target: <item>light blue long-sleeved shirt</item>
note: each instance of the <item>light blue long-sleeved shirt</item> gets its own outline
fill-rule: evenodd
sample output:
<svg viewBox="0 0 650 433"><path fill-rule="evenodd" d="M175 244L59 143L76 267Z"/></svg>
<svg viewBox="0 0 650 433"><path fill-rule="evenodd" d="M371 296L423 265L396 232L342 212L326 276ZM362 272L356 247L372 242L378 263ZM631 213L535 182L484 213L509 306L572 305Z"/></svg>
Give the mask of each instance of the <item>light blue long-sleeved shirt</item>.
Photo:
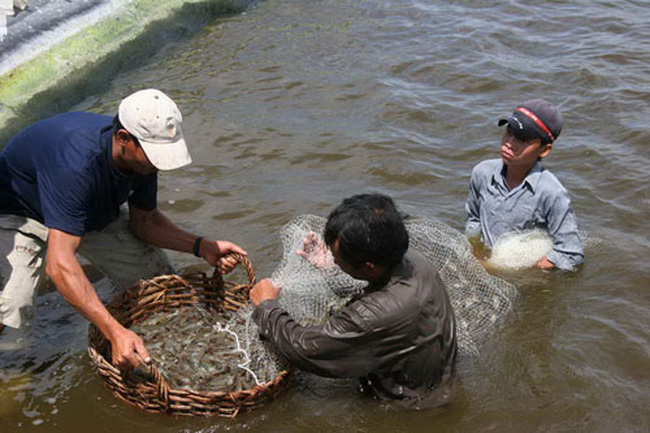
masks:
<svg viewBox="0 0 650 433"><path fill-rule="evenodd" d="M485 160L475 166L471 175L469 197L466 204L468 219L465 230L469 236L481 236L486 246L491 248L500 237L514 232L541 229L548 231L553 240L553 249L548 255L548 260L560 269L569 270L584 261L583 245L578 233L577 224L568 192L556 177L537 162L520 185L511 190L506 183L504 165L500 159Z"/></svg>

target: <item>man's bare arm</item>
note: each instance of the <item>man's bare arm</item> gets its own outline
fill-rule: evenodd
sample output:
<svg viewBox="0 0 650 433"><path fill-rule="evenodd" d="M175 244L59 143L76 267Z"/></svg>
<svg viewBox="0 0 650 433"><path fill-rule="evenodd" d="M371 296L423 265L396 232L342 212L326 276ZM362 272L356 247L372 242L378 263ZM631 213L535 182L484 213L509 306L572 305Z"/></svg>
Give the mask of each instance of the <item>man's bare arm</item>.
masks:
<svg viewBox="0 0 650 433"><path fill-rule="evenodd" d="M111 343L112 349L113 364L125 368L136 367L140 362L136 354L145 362L149 362L149 355L141 338L131 331L125 328L113 317L100 300L94 288L84 273L75 255L81 241L81 237L68 234L57 229L50 229L48 239L46 273L52 280L64 299L99 329Z"/></svg>
<svg viewBox="0 0 650 433"><path fill-rule="evenodd" d="M180 228L157 209L145 210L130 206L130 228L134 235L144 242L156 246L182 252L193 253L194 246L197 236ZM219 268L222 273L227 273L235 267L237 263L234 259L220 259L230 253L247 254L245 250L233 243L228 241L203 239L200 243L199 250L199 255L212 265Z"/></svg>

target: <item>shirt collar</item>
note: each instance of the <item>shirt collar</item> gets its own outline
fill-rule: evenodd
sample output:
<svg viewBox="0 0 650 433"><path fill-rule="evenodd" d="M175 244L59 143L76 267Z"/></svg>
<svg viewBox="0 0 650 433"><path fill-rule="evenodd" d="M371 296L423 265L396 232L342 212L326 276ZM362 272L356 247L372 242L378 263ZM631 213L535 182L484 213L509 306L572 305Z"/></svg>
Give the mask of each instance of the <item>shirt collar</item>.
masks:
<svg viewBox="0 0 650 433"><path fill-rule="evenodd" d="M541 173L545 170L544 169L539 161L536 161L534 165L529 172L523 181L521 186L527 186L534 193L536 190L541 177ZM497 182L508 189L505 179L506 167L502 160L501 163L497 168L497 170L493 173L492 178L493 182Z"/></svg>
<svg viewBox="0 0 650 433"><path fill-rule="evenodd" d="M535 192L539 183L541 176L541 174L544 170L539 161L536 161L534 165L529 172L524 180L524 184L527 184L533 193Z"/></svg>
<svg viewBox="0 0 650 433"><path fill-rule="evenodd" d="M502 160L500 163L496 168L492 175L492 183L495 184L495 183L499 185L507 190L510 190L506 183L505 177L506 173L506 167Z"/></svg>

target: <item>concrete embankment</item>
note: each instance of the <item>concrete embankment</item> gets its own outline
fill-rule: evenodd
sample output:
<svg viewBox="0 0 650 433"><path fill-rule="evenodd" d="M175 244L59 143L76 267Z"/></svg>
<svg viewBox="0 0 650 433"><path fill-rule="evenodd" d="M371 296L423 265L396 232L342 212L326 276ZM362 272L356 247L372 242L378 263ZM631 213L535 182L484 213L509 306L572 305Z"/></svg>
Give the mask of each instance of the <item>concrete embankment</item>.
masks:
<svg viewBox="0 0 650 433"><path fill-rule="evenodd" d="M160 48L161 40L178 39L208 23L217 15L242 12L253 0L27 0L28 8L7 18L7 32L0 44L0 147L17 131L31 122L69 107L108 83L117 72L138 59L145 58Z"/></svg>

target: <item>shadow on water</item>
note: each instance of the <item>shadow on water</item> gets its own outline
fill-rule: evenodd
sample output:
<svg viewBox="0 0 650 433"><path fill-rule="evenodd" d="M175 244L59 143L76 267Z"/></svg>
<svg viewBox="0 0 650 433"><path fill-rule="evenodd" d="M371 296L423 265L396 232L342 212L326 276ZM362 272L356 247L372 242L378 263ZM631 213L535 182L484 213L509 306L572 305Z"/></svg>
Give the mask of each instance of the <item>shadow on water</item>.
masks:
<svg viewBox="0 0 650 433"><path fill-rule="evenodd" d="M207 1L195 3L186 3L175 12L164 19L149 23L139 36L123 45L116 51L87 67L79 68L64 78L57 86L34 95L29 101L16 110L13 121L8 123L6 127L0 130L0 148L19 131L30 124L68 109L91 95L106 92L116 75L137 69L150 61L151 57L168 49L175 44L188 39L200 32L204 27L218 18L223 18L241 13L258 0L225 0Z"/></svg>

